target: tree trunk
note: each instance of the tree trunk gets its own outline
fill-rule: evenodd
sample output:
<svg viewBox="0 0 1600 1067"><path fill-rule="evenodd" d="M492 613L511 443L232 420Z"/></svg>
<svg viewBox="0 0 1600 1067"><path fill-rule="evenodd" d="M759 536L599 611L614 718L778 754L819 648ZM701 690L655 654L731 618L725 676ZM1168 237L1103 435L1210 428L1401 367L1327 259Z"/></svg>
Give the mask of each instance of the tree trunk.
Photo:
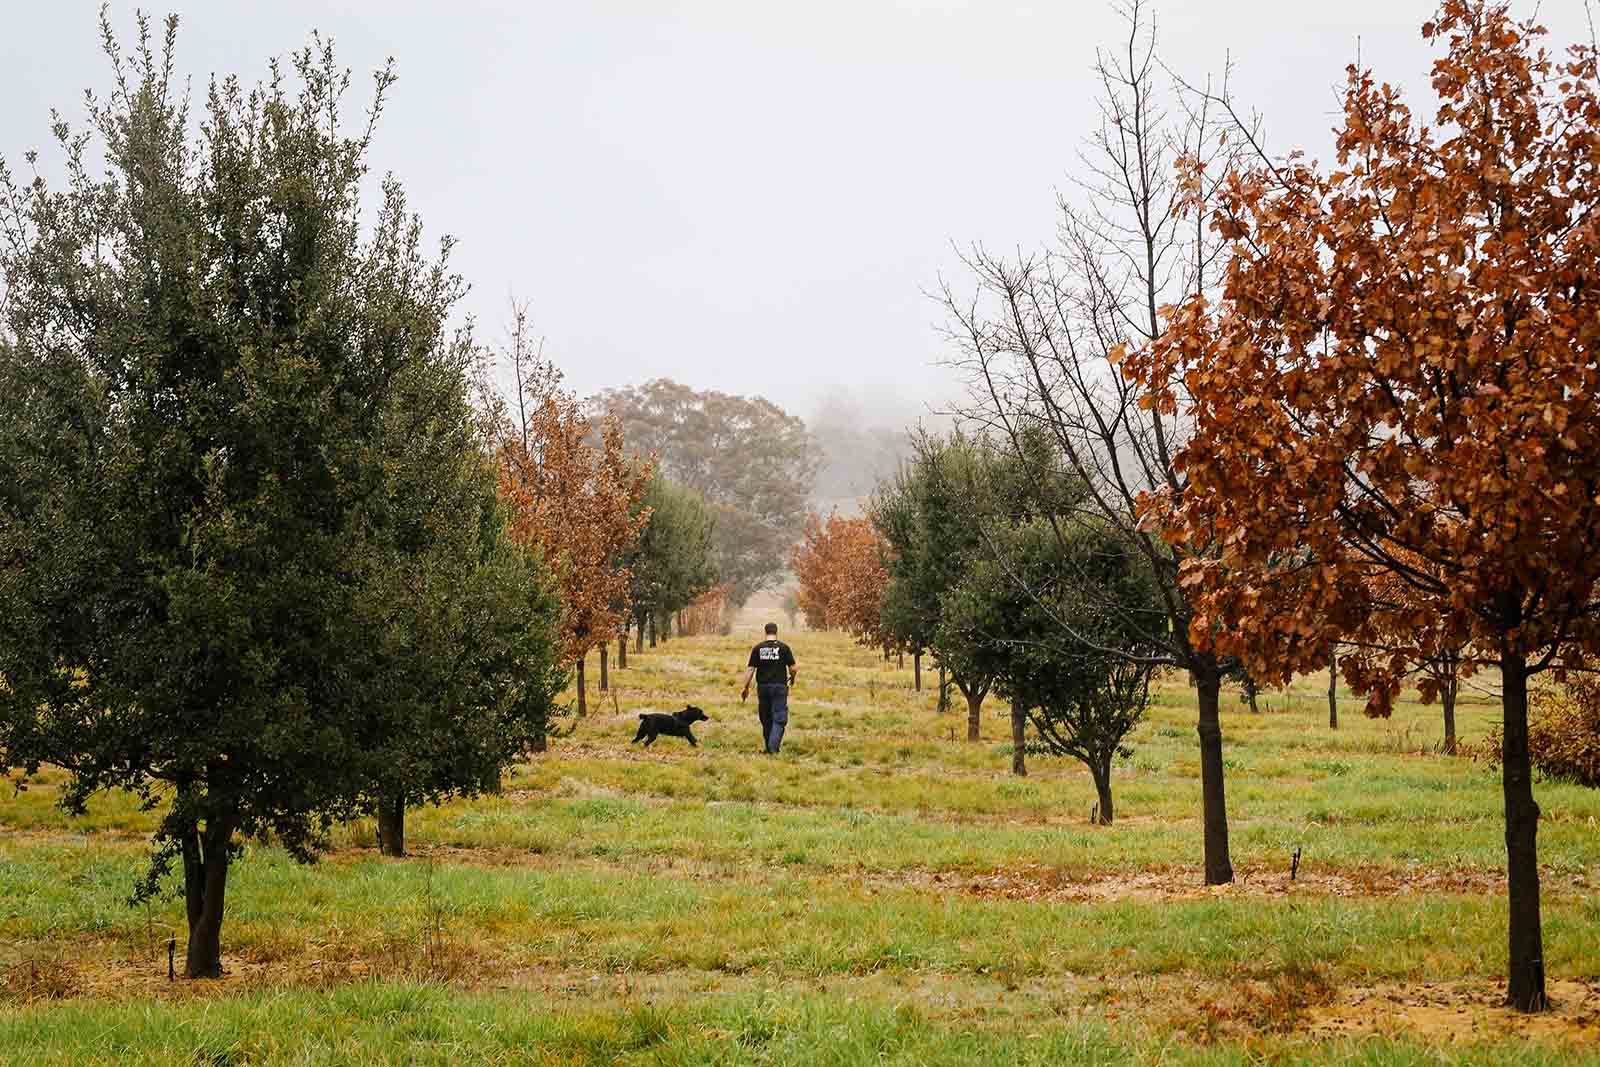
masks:
<svg viewBox="0 0 1600 1067"><path fill-rule="evenodd" d="M649 646L653 649L657 647L656 619L652 613L647 622L648 630Z"/></svg>
<svg viewBox="0 0 1600 1067"><path fill-rule="evenodd" d="M1243 684L1244 692L1247 700L1248 706L1252 714L1259 714L1259 708L1257 702L1258 687L1253 680L1247 676Z"/></svg>
<svg viewBox="0 0 1600 1067"><path fill-rule="evenodd" d="M1200 744L1203 808L1205 879L1207 885L1229 884L1234 880L1229 850L1219 705L1220 678L1214 666L1196 673L1199 714L1197 728Z"/></svg>
<svg viewBox="0 0 1600 1067"><path fill-rule="evenodd" d="M609 675L608 670L609 644L604 642L599 645L599 661L600 671L598 692L605 693L609 691Z"/></svg>
<svg viewBox="0 0 1600 1067"><path fill-rule="evenodd" d="M623 670L627 669L628 634L625 628L619 636L618 642L617 665L619 670Z"/></svg>
<svg viewBox="0 0 1600 1067"><path fill-rule="evenodd" d="M1545 989L1536 840L1540 810L1532 795L1528 729L1527 673L1525 657L1513 651L1503 641L1500 659L1503 685L1503 791L1505 808L1509 898L1509 1004L1523 1013L1542 1011L1549 1007Z"/></svg>
<svg viewBox="0 0 1600 1067"><path fill-rule="evenodd" d="M941 662L938 669L938 694L937 711L941 714L949 710L949 701L947 675L945 665Z"/></svg>
<svg viewBox="0 0 1600 1067"><path fill-rule="evenodd" d="M182 842L185 880L185 895L189 932L186 951L185 974L190 979L221 977L220 930L224 914L224 900L229 858L228 848L234 829L234 820L208 818L204 832L193 823L185 830Z"/></svg>
<svg viewBox="0 0 1600 1067"><path fill-rule="evenodd" d="M1091 767L1091 775L1097 791L1096 823L1100 825L1112 825L1114 812L1110 780L1109 760L1107 766L1101 768Z"/></svg>
<svg viewBox="0 0 1600 1067"><path fill-rule="evenodd" d="M676 629L675 636L680 637L686 636L685 619L684 613L680 610L676 615Z"/></svg>
<svg viewBox="0 0 1600 1067"><path fill-rule="evenodd" d="M1013 742L1013 751L1012 770L1014 775L1023 777L1027 774L1025 757L1026 725L1027 718L1026 711L1019 706L1014 706L1011 711L1011 723Z"/></svg>
<svg viewBox="0 0 1600 1067"><path fill-rule="evenodd" d="M921 692L921 653L916 651L913 655L914 681L914 688L916 692Z"/></svg>
<svg viewBox="0 0 1600 1067"><path fill-rule="evenodd" d="M898 653L897 669L904 669L905 666L904 661L904 653L902 649Z"/></svg>
<svg viewBox="0 0 1600 1067"><path fill-rule="evenodd" d="M889 646L885 645L883 650L884 656L884 662L889 662L891 659L891 650Z"/></svg>
<svg viewBox="0 0 1600 1067"><path fill-rule="evenodd" d="M586 717L587 710L586 699L585 666L586 654L580 654L576 661L576 667L575 682L577 699L576 712L579 717Z"/></svg>
<svg viewBox="0 0 1600 1067"><path fill-rule="evenodd" d="M967 741L977 743L980 739L981 711L984 698L983 692L975 690L966 696L968 706Z"/></svg>
<svg viewBox="0 0 1600 1067"><path fill-rule="evenodd" d="M379 801L377 813L378 843L381 855L395 857L405 857L404 825L405 803L403 796L390 797Z"/></svg>
<svg viewBox="0 0 1600 1067"><path fill-rule="evenodd" d="M1331 729L1338 729L1337 700L1337 653L1336 649L1330 650L1329 671L1328 701L1329 713L1329 725Z"/></svg>
<svg viewBox="0 0 1600 1067"><path fill-rule="evenodd" d="M1458 688L1458 677L1452 676L1447 681L1441 692L1441 700L1443 707L1444 733L1444 752L1449 755L1456 755L1458 747L1455 713L1455 707Z"/></svg>

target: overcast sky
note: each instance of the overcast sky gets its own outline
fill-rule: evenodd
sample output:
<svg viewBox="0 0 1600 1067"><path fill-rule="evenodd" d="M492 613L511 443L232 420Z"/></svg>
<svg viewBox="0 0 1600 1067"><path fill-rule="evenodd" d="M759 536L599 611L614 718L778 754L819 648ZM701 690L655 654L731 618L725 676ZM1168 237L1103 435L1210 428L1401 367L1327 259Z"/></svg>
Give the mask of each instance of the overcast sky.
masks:
<svg viewBox="0 0 1600 1067"><path fill-rule="evenodd" d="M803 414L829 385L897 406L938 401L955 390L939 361L938 309L924 294L944 274L961 281L951 245L1036 246L1053 234L1055 190L1067 186L1093 112L1095 46L1119 43L1124 24L1101 0L1028 4L947 0L693 0L689 2L542 0L188 2L180 5L179 67L200 87L212 71L260 79L267 59L302 45L313 27L334 38L343 62L364 75L393 55L400 77L375 146L375 166L400 176L430 231L458 237L457 265L474 287L467 306L487 339L501 337L507 293L528 299L552 354L582 394L666 375L698 387L766 395ZM1169 0L1156 7L1167 62L1198 79L1233 55L1236 96L1262 112L1273 148L1300 146L1326 160L1341 70L1357 53L1381 75L1422 90L1430 55L1416 31L1435 6L1425 0ZM110 72L97 47L96 0L6 1L0 45L0 152L15 162L28 147L47 147L50 107L79 119L82 89L107 87ZM1546 0L1539 14L1561 46L1587 33L1581 0ZM131 34L133 5L114 2L113 20Z"/></svg>

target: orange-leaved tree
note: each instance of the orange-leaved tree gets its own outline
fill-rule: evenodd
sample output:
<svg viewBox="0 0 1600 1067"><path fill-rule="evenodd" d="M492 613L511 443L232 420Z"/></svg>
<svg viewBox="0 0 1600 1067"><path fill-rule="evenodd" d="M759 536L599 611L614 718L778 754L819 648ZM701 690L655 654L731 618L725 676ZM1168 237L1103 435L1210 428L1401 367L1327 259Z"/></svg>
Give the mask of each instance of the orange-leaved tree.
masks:
<svg viewBox="0 0 1600 1067"><path fill-rule="evenodd" d="M1298 157L1229 174L1215 222L1234 250L1217 303L1196 297L1169 311L1169 330L1129 358L1128 373L1160 387L1159 404L1187 403L1195 427L1179 461L1190 480L1180 500L1174 536L1213 535L1223 553L1187 561L1182 581L1197 594L1192 632L1270 683L1325 665L1332 641L1341 641L1345 677L1385 715L1407 672L1448 648L1470 645L1491 654L1503 680L1503 792L1508 860L1510 1002L1528 1012L1546 1007L1536 843L1539 810L1533 798L1528 749L1528 678L1539 671L1572 669L1600 648L1595 592L1600 566L1600 204L1600 110L1594 49L1581 44L1557 59L1536 45L1543 28L1513 21L1504 6L1475 0L1446 0L1422 34L1446 45L1431 74L1439 105L1433 123L1420 123L1395 89L1352 66L1345 91L1336 170L1328 174ZM1374 595L1379 574L1405 585L1405 598Z"/></svg>
<svg viewBox="0 0 1600 1067"><path fill-rule="evenodd" d="M1457 755L1458 747L1455 710L1461 682L1495 661L1493 648L1486 656L1471 644L1472 634L1467 627L1457 626L1435 635L1424 646L1417 644L1412 620L1418 610L1428 610L1428 593L1418 589L1412 575L1419 572L1433 581L1447 580L1448 576L1432 561L1402 546L1391 546L1398 567L1375 569L1368 578L1369 611L1374 621L1399 627L1381 648L1390 652L1397 646L1417 652L1414 668L1418 691L1424 704L1439 700L1443 710L1443 753Z"/></svg>
<svg viewBox="0 0 1600 1067"><path fill-rule="evenodd" d="M883 565L884 541L869 518L844 516L832 511L825 521L816 511L807 515L801 542L792 550L791 565L798 579L797 601L809 627L816 629L844 629L864 643L881 644L879 621L882 596L889 577Z"/></svg>
<svg viewBox="0 0 1600 1067"><path fill-rule="evenodd" d="M499 362L511 377L511 397L505 400L484 375L485 410L496 442L500 490L511 507L510 533L518 542L538 547L559 575L565 612L563 639L565 658L576 667L577 714L586 714L585 659L588 651L606 642L628 617L631 571L620 561L649 520L650 510L638 505L652 476L653 464L625 451L621 426L615 418L602 418L596 444L593 425L581 401L561 387L561 372L541 356L541 345L531 337L525 305L514 305L509 345Z"/></svg>

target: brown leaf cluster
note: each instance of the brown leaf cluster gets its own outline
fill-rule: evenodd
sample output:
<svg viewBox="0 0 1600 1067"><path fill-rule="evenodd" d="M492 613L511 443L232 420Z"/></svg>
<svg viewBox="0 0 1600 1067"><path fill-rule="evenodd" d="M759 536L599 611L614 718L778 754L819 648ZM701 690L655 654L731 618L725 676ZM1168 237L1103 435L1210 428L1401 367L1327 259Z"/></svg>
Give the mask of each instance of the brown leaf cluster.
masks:
<svg viewBox="0 0 1600 1067"><path fill-rule="evenodd" d="M499 456L500 491L511 507L511 532L518 542L539 548L559 575L566 611L564 642L567 658L575 660L613 634L627 617L627 597L631 572L617 562L649 521L649 510L636 508L649 480L649 468L626 457L620 423L610 417L601 421L599 446L590 444L591 423L576 398L553 388L530 405L527 436L507 441Z"/></svg>
<svg viewBox="0 0 1600 1067"><path fill-rule="evenodd" d="M728 621L728 600L731 583L720 583L693 599L680 613L680 636L687 637L720 633L724 624Z"/></svg>
<svg viewBox="0 0 1600 1067"><path fill-rule="evenodd" d="M532 340L525 306L512 303L511 344L498 365L490 361L479 368L479 389L486 431L494 445L500 491L510 510L509 526L513 540L538 550L559 577L565 614L563 637L564 659L577 661L616 632L628 617L631 571L620 561L649 521L650 509L638 506L653 474L653 462L625 452L622 426L614 416L594 422L576 396L562 388L561 372L542 356L542 343ZM509 372L513 385L509 399L495 386L495 374Z"/></svg>
<svg viewBox="0 0 1600 1067"><path fill-rule="evenodd" d="M881 644L880 608L889 577L882 560L887 546L869 518L844 518L834 511L825 520L815 512L808 515L800 544L794 548L790 561L798 580L797 600L809 627L816 629L843 629L867 644Z"/></svg>
<svg viewBox="0 0 1600 1067"><path fill-rule="evenodd" d="M1543 775L1567 780L1593 788L1600 788L1600 679L1591 674L1570 678L1565 685L1541 687L1531 694L1528 746L1532 763ZM1499 765L1503 758L1501 732L1497 727L1472 753L1490 764Z"/></svg>
<svg viewBox="0 0 1600 1067"><path fill-rule="evenodd" d="M1419 120L1397 89L1350 67L1335 171L1296 157L1230 173L1219 187L1212 219L1233 248L1218 300L1198 295L1167 311L1167 329L1156 341L1126 355L1124 371L1152 387L1152 404L1168 411L1188 404L1194 432L1176 463L1188 481L1161 519L1169 538L1219 545L1218 556L1186 561L1183 582L1197 597L1191 635L1247 662L1253 675L1268 685L1323 665L1331 642L1346 639L1345 676L1383 712L1409 668L1446 649L1473 646L1563 666L1600 646L1593 592L1600 570L1600 362L1600 105L1593 48L1576 45L1560 60L1539 46L1542 28L1513 21L1503 7L1471 0L1447 0L1423 34L1445 46L1431 73L1438 106L1432 123Z"/></svg>

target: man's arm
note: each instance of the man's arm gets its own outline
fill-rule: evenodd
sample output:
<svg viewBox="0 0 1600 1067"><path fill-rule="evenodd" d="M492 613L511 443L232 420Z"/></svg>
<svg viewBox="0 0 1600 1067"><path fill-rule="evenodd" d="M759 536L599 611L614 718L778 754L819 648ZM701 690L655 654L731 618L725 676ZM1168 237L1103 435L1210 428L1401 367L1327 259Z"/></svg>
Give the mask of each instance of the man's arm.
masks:
<svg viewBox="0 0 1600 1067"><path fill-rule="evenodd" d="M741 702L745 701L748 696L750 686L755 674L755 668L751 667L747 672L746 678L745 678L741 695Z"/></svg>
<svg viewBox="0 0 1600 1067"><path fill-rule="evenodd" d="M797 668L795 659L791 650L785 644L784 648L788 671L788 686L794 687L797 676Z"/></svg>

